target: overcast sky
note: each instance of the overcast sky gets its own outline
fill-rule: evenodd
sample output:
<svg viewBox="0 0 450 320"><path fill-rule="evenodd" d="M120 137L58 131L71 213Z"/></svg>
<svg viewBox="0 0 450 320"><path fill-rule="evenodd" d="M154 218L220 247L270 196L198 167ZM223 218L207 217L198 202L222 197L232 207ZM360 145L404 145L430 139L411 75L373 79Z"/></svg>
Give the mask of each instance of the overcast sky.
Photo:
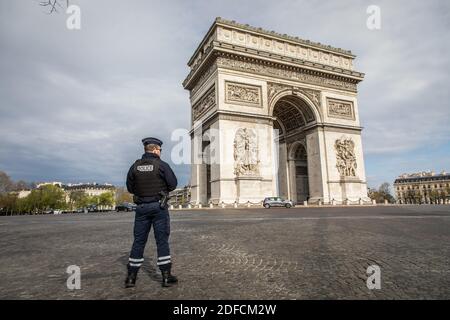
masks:
<svg viewBox="0 0 450 320"><path fill-rule="evenodd" d="M450 170L450 1L323 1L126 1L70 0L81 7L81 30L67 30L66 25L67 14L58 6L59 13L47 14L48 9L41 7L38 0L1 0L0 5L0 170L6 171L14 180L111 183L122 186L130 164L142 154L141 139L146 136L157 136L164 140L163 159L170 162L171 132L177 128L190 128L189 96L181 84L188 72L187 61L217 16L247 24L350 50L356 55L355 69L366 74L365 80L359 85L359 108L363 131L363 144L368 186L376 186L385 181L392 182L400 173L427 170ZM366 27L367 7L370 3L381 7L381 30L370 30ZM173 166L181 186L189 182L189 166Z"/></svg>

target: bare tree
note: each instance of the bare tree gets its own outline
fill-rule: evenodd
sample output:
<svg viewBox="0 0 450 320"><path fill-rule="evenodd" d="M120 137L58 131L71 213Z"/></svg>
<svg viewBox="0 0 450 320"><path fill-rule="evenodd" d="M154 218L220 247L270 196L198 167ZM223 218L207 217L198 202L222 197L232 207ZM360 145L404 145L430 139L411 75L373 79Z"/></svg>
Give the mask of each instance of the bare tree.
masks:
<svg viewBox="0 0 450 320"><path fill-rule="evenodd" d="M11 179L5 172L1 171L0 172L0 194L2 193L6 193L12 190L14 186L14 182Z"/></svg>
<svg viewBox="0 0 450 320"><path fill-rule="evenodd" d="M385 182L380 186L378 190L374 189L369 189L369 197L374 200L378 203L383 203L385 199L389 201L387 202L393 203L395 199L394 198L391 194L390 191L390 187L389 183Z"/></svg>
<svg viewBox="0 0 450 320"><path fill-rule="evenodd" d="M129 203L133 202L133 196L123 187L117 187L116 190L116 203L120 203L129 202Z"/></svg>
<svg viewBox="0 0 450 320"><path fill-rule="evenodd" d="M41 1L39 4L44 7L49 7L51 11L47 12L50 14L54 12L58 13L58 11L57 7L62 8L63 8L61 4L60 4L58 0L49 0L45 1ZM69 7L69 0L66 0L66 7Z"/></svg>

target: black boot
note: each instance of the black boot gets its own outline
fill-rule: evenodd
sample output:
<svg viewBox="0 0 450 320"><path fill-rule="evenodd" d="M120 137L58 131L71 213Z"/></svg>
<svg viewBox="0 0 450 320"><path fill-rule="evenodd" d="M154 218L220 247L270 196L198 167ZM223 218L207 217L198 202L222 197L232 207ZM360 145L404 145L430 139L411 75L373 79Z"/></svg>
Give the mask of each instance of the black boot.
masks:
<svg viewBox="0 0 450 320"><path fill-rule="evenodd" d="M177 277L171 274L170 270L166 270L168 271L162 271L162 287L169 287L178 282L178 281Z"/></svg>
<svg viewBox="0 0 450 320"><path fill-rule="evenodd" d="M125 281L125 288L130 288L135 287L135 285L137 277L137 272L129 271L128 271L128 275Z"/></svg>

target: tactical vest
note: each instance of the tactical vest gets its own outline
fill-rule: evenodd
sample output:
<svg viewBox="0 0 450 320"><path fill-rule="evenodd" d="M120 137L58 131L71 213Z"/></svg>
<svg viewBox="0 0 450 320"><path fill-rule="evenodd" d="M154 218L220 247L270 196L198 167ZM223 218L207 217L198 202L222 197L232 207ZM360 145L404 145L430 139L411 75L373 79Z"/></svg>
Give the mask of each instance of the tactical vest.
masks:
<svg viewBox="0 0 450 320"><path fill-rule="evenodd" d="M158 196L159 192L166 191L167 187L165 180L160 176L159 171L160 163L160 159L154 158L146 158L137 160L134 164L133 170L134 180L134 186L135 196L142 197L149 197Z"/></svg>

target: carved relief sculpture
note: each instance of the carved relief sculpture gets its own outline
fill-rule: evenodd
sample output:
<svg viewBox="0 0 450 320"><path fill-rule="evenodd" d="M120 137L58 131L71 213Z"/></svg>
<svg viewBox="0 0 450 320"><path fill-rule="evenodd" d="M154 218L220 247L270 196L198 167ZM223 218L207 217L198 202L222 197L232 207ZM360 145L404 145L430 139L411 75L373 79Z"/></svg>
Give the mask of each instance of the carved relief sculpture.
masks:
<svg viewBox="0 0 450 320"><path fill-rule="evenodd" d="M205 82L205 81L209 76L215 72L217 68L217 64L214 62L209 66L199 78L197 82L193 88L190 92L190 96L192 97L199 89Z"/></svg>
<svg viewBox="0 0 450 320"><path fill-rule="evenodd" d="M268 97L270 102L274 96L281 91L288 89L294 90L300 92L304 94L320 109L321 105L320 98L320 91L303 88L282 84L269 82L267 83L268 91Z"/></svg>
<svg viewBox="0 0 450 320"><path fill-rule="evenodd" d="M230 82L226 82L226 101L233 103L244 104L257 106L261 106L261 89L259 86L255 86L235 83Z"/></svg>
<svg viewBox="0 0 450 320"><path fill-rule="evenodd" d="M356 157L354 151L355 143L350 139L341 138L340 140L336 140L335 145L336 154L337 162L336 166L339 172L342 177L355 177L356 175L357 164L356 163Z"/></svg>
<svg viewBox="0 0 450 320"><path fill-rule="evenodd" d="M193 106L192 111L192 120L194 121L207 111L211 109L215 104L215 87L213 86L200 100L200 101Z"/></svg>
<svg viewBox="0 0 450 320"><path fill-rule="evenodd" d="M255 176L259 174L259 164L258 153L257 138L254 130L245 128L241 128L236 131L234 142L234 172L237 177L242 176Z"/></svg>
<svg viewBox="0 0 450 320"><path fill-rule="evenodd" d="M324 86L334 88L356 92L356 83L349 82L341 80L305 73L308 71L293 70L289 70L272 66L269 66L252 62L241 61L223 57L217 57L217 65L220 67L257 74L260 74L268 76L273 76L306 83Z"/></svg>

